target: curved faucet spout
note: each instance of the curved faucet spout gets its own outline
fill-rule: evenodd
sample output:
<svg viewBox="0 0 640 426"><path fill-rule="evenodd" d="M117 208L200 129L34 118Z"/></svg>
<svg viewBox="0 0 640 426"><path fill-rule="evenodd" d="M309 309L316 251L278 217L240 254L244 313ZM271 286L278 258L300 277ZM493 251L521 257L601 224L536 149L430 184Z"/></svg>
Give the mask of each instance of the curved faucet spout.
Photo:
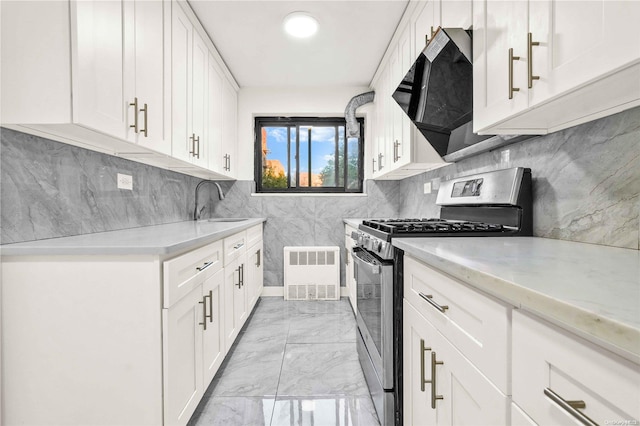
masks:
<svg viewBox="0 0 640 426"><path fill-rule="evenodd" d="M198 193L199 189L202 185L206 183L210 183L214 184L217 188L219 200L223 200L225 196L221 187L217 182L210 180L203 180L197 184L195 191L195 201L194 216L194 220L199 220L201 216L202 211L204 210L206 206L202 206L199 210L198 207Z"/></svg>

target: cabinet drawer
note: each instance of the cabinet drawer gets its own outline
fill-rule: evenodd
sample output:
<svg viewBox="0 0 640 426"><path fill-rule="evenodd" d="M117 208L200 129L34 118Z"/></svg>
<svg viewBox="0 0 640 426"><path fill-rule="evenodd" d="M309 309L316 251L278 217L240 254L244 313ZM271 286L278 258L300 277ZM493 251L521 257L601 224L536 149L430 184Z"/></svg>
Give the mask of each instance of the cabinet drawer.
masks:
<svg viewBox="0 0 640 426"><path fill-rule="evenodd" d="M571 408L562 408L562 402L548 390L567 401L584 401L585 406L574 410L587 416L597 424L632 424L640 419L640 370L639 366L566 331L520 311L513 312L513 401L538 424L574 425L579 423L575 414L570 414Z"/></svg>
<svg viewBox="0 0 640 426"><path fill-rule="evenodd" d="M247 242L246 245L247 247L251 247L262 240L262 224L260 224L255 226L248 229L247 228L246 234L246 238Z"/></svg>
<svg viewBox="0 0 640 426"><path fill-rule="evenodd" d="M168 308L187 294L198 285L221 269L222 269L223 251L223 244L221 240L216 242L163 262L164 292L164 307Z"/></svg>
<svg viewBox="0 0 640 426"><path fill-rule="evenodd" d="M230 237L225 238L223 242L224 248L224 264L225 266L246 252L247 244L247 232L243 231L234 235Z"/></svg>
<svg viewBox="0 0 640 426"><path fill-rule="evenodd" d="M509 367L510 363L509 337L511 308L449 276L405 255L404 262L404 297L426 318L465 356L505 394L510 395Z"/></svg>

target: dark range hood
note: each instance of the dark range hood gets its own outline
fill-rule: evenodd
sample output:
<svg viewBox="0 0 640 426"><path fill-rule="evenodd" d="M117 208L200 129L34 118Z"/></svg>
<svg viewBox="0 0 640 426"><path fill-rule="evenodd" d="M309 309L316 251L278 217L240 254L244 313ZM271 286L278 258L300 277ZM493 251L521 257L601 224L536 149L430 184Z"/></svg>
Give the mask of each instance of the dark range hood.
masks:
<svg viewBox="0 0 640 426"><path fill-rule="evenodd" d="M414 63L392 96L440 156L444 157L446 161L456 161L448 158L454 153L461 151L488 139L495 139L487 144L492 146L479 152L514 141L488 135L477 135L472 132L473 104L473 81L471 32L458 28L439 28L435 35Z"/></svg>

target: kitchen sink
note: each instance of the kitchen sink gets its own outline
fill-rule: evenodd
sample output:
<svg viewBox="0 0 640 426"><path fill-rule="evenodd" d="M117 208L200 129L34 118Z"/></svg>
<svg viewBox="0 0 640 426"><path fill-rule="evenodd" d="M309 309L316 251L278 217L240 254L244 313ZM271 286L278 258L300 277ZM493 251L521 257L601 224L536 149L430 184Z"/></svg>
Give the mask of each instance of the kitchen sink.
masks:
<svg viewBox="0 0 640 426"><path fill-rule="evenodd" d="M239 222L249 220L248 218L212 218L207 220L210 222Z"/></svg>

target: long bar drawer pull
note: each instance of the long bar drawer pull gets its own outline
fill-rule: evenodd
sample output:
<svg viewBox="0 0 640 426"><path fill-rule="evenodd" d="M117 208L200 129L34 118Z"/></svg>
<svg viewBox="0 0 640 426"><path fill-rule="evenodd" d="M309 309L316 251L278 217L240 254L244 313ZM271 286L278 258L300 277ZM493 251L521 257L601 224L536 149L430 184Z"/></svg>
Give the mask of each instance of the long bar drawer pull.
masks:
<svg viewBox="0 0 640 426"><path fill-rule="evenodd" d="M212 262L206 262L200 267L196 267L197 272L198 271L202 271L206 269L212 265L214 263Z"/></svg>
<svg viewBox="0 0 640 426"><path fill-rule="evenodd" d="M244 242L240 243L239 243L233 246L233 249L236 250L244 246Z"/></svg>
<svg viewBox="0 0 640 426"><path fill-rule="evenodd" d="M564 399L548 387L544 389L544 394L563 409L577 419L581 423L586 426L597 426L599 425L583 413L578 410L586 408L585 402L581 400L569 401Z"/></svg>
<svg viewBox="0 0 640 426"><path fill-rule="evenodd" d="M436 353L434 350L431 354L431 403L432 409L436 409L436 400L442 400L444 395L436 395L436 365L442 365L445 363L442 361L436 361Z"/></svg>
<svg viewBox="0 0 640 426"><path fill-rule="evenodd" d="M424 339L420 339L421 350L420 351L420 367L421 387L421 391L424 392L425 390L425 384L430 384L432 380L427 380L424 378L425 368L425 352L429 351L432 349L429 347L425 347L425 344Z"/></svg>
<svg viewBox="0 0 640 426"><path fill-rule="evenodd" d="M445 313L445 310L449 309L448 305L440 305L431 299L433 299L433 295L426 295L420 292L419 295L422 298L435 308L442 313Z"/></svg>

